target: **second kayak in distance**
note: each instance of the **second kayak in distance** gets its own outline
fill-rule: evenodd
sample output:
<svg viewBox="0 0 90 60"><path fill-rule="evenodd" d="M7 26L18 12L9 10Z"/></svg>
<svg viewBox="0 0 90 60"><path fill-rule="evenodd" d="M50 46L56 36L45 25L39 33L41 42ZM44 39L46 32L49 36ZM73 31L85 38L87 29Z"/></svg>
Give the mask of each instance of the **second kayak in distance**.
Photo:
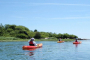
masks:
<svg viewBox="0 0 90 60"><path fill-rule="evenodd" d="M73 42L73 44L81 44L81 41L77 42Z"/></svg>
<svg viewBox="0 0 90 60"><path fill-rule="evenodd" d="M57 43L63 43L65 41L57 41Z"/></svg>

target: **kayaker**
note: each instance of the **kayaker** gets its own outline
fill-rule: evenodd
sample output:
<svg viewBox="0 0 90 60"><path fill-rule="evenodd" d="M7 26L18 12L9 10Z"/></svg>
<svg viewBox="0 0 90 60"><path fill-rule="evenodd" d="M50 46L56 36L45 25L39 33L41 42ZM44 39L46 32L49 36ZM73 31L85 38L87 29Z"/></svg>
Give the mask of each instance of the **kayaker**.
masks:
<svg viewBox="0 0 90 60"><path fill-rule="evenodd" d="M78 42L76 37L75 43L76 42Z"/></svg>
<svg viewBox="0 0 90 60"><path fill-rule="evenodd" d="M29 45L32 46L37 46L36 42L34 40L36 39L32 38L29 40Z"/></svg>
<svg viewBox="0 0 90 60"><path fill-rule="evenodd" d="M61 41L61 38L58 40Z"/></svg>

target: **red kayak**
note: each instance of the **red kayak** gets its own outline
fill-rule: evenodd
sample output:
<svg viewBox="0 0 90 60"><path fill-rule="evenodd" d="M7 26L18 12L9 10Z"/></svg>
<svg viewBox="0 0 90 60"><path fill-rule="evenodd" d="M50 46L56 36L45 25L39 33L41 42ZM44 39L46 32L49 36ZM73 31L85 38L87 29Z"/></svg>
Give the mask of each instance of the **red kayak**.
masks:
<svg viewBox="0 0 90 60"><path fill-rule="evenodd" d="M73 44L81 44L81 40L80 42L73 42Z"/></svg>
<svg viewBox="0 0 90 60"><path fill-rule="evenodd" d="M33 49L42 47L43 44L41 43L36 46L24 46L21 48L26 49Z"/></svg>
<svg viewBox="0 0 90 60"><path fill-rule="evenodd" d="M28 50L32 51L38 48L29 49L25 48L25 49L22 50Z"/></svg>

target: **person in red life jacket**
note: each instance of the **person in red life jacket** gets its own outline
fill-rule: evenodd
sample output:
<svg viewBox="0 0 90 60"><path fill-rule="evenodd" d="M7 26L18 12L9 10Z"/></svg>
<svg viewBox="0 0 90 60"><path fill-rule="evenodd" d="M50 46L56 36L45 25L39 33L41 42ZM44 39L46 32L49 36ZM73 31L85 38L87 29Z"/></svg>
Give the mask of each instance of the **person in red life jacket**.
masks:
<svg viewBox="0 0 90 60"><path fill-rule="evenodd" d="M29 40L29 45L32 46L37 46L36 42L34 40L36 39L32 38Z"/></svg>
<svg viewBox="0 0 90 60"><path fill-rule="evenodd" d="M75 43L76 42L78 42L76 37Z"/></svg>

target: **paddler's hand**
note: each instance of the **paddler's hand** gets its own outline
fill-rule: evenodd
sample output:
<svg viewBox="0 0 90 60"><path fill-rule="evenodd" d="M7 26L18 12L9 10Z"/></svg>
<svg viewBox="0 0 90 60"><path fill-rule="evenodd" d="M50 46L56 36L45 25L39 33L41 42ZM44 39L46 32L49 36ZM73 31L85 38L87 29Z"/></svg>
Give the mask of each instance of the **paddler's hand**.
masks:
<svg viewBox="0 0 90 60"><path fill-rule="evenodd" d="M37 47L39 47L39 44L37 44Z"/></svg>

